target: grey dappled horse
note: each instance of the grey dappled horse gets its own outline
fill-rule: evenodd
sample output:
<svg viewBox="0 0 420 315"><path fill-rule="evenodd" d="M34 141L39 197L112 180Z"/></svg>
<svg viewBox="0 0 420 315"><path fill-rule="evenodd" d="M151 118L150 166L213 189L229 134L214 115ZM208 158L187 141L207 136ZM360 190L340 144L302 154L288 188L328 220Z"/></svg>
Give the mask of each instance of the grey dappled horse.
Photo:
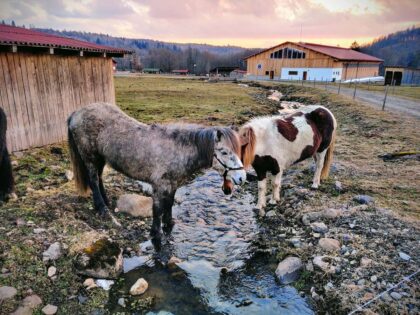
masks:
<svg viewBox="0 0 420 315"><path fill-rule="evenodd" d="M90 188L93 193L93 197L95 209L102 215L107 214L109 203L101 177L103 169L106 163L116 170L132 178L150 183L153 188L153 221L151 231L151 235L155 245L160 248L161 231L161 219L165 231L170 231L173 225L172 214L172 206L177 188L186 183L197 171L209 168L214 164L218 166L218 170L223 176L224 180L222 188L226 194L230 194L234 184L242 184L245 180L246 176L240 157L240 142L237 133L230 128L218 127L206 127L194 125L148 125L141 123L122 112L117 106L104 103L96 103L87 106L71 114L68 120L68 138L75 177L76 185L80 192L86 192Z"/></svg>

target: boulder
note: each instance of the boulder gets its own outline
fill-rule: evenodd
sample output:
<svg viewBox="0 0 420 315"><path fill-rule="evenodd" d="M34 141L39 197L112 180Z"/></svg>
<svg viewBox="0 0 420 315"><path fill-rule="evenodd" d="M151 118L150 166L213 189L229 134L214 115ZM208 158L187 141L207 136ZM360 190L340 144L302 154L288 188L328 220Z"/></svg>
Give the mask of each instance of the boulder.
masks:
<svg viewBox="0 0 420 315"><path fill-rule="evenodd" d="M51 244L47 250L43 252L43 261L46 262L51 261L49 260L54 261L61 257L62 253L61 252L61 246L59 242L54 242L56 243Z"/></svg>
<svg viewBox="0 0 420 315"><path fill-rule="evenodd" d="M134 296L143 294L148 288L148 284L146 280L143 278L139 278L133 285L130 289L129 293Z"/></svg>
<svg viewBox="0 0 420 315"><path fill-rule="evenodd" d="M340 245L339 241L331 238L321 238L318 245L323 249L327 251L337 251L340 249Z"/></svg>
<svg viewBox="0 0 420 315"><path fill-rule="evenodd" d="M303 266L302 261L299 259L301 258L289 256L278 264L275 273L281 284L287 284L291 283L295 281L299 278L301 270Z"/></svg>
<svg viewBox="0 0 420 315"><path fill-rule="evenodd" d="M119 211L129 214L134 217L140 217L144 218L152 216L153 200L151 197L143 196L135 194L125 194L120 196L117 202L117 207Z"/></svg>
<svg viewBox="0 0 420 315"><path fill-rule="evenodd" d="M4 286L0 287L0 301L13 298L17 293L17 290L13 287L7 286Z"/></svg>
<svg viewBox="0 0 420 315"><path fill-rule="evenodd" d="M122 251L116 243L106 238L103 238L96 241L92 244L83 249L76 255L75 262L75 266L78 273L84 275L95 278L114 279L121 273L123 266L123 262Z"/></svg>
<svg viewBox="0 0 420 315"><path fill-rule="evenodd" d="M49 304L47 305L43 308L42 307L42 312L46 315L52 315L56 314L56 313L58 309L58 307L54 305Z"/></svg>
<svg viewBox="0 0 420 315"><path fill-rule="evenodd" d="M42 304L42 300L38 295L34 294L31 295L26 297L25 298L22 302L22 305L31 309L35 309L36 308Z"/></svg>

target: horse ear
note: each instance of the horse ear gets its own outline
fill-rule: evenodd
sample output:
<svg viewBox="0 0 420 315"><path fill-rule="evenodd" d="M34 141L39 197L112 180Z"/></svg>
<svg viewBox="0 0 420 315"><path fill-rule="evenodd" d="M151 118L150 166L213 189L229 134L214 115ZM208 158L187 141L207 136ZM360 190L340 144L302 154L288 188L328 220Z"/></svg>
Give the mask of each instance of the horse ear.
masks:
<svg viewBox="0 0 420 315"><path fill-rule="evenodd" d="M217 130L216 133L216 142L222 141L221 140L221 139L223 135L221 131L219 130Z"/></svg>

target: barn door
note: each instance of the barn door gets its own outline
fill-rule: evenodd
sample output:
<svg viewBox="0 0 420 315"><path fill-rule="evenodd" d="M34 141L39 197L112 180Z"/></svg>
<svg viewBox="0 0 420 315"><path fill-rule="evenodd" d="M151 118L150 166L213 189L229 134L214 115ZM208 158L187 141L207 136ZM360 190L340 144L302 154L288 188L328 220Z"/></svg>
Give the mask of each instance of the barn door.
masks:
<svg viewBox="0 0 420 315"><path fill-rule="evenodd" d="M307 71L304 71L303 74L303 79L301 80L307 80Z"/></svg>
<svg viewBox="0 0 420 315"><path fill-rule="evenodd" d="M273 80L274 78L274 71L270 71L270 75L269 73L270 77L270 80Z"/></svg>

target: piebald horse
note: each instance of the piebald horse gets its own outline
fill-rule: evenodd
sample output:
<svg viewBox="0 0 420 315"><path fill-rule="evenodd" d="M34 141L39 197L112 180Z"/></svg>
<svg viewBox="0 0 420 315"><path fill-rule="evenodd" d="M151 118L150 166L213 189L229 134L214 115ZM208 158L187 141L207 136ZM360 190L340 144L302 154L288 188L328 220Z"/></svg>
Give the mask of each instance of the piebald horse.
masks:
<svg viewBox="0 0 420 315"><path fill-rule="evenodd" d="M129 177L149 183L153 188L153 221L151 231L152 239L157 249L160 249L161 231L161 220L165 231L169 232L173 226L172 209L176 189L187 182L199 171L210 167L214 164L224 179L222 188L225 194L232 194L233 184L241 184L245 182L246 176L240 157L240 142L238 134L230 128L220 127L206 127L194 125L148 125L141 123L122 112L117 106L104 103L95 103L82 108L71 114L68 120L68 138L76 185L80 192L86 192L89 187L93 194L94 207L101 215L109 214L109 203L101 177L104 166L107 162L111 167Z"/></svg>
<svg viewBox="0 0 420 315"><path fill-rule="evenodd" d="M273 177L272 182L272 196L269 203L276 204L280 199L281 180L283 172L287 167L311 157L315 158L316 166L312 188L317 189L320 184L320 180L328 177L333 157L333 153L337 124L333 115L327 108L317 105L304 107L286 116L273 116L256 118L245 124L239 131L242 144L242 160L245 168L253 167L256 172L258 180L258 200L257 207L261 216L265 215L267 182L266 173L271 173Z"/></svg>

